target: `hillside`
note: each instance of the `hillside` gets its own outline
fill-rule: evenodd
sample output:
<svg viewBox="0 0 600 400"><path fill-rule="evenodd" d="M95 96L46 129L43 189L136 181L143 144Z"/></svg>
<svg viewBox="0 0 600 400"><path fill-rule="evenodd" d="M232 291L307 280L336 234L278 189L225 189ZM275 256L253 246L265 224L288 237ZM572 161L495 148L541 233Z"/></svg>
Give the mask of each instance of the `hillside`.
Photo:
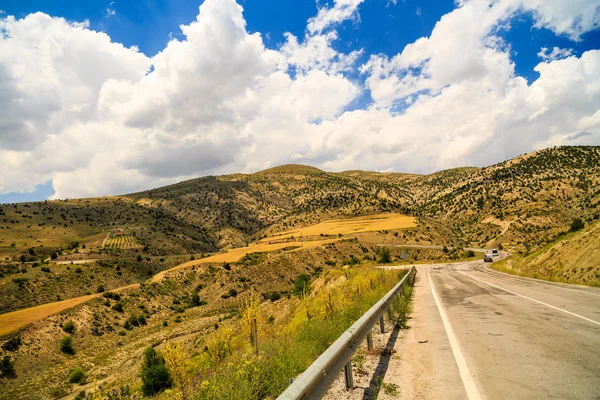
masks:
<svg viewBox="0 0 600 400"><path fill-rule="evenodd" d="M139 391L139 364L144 347L158 347L175 338L184 344L196 367L203 370L210 339L222 335L221 326L239 330L242 322L240 311L251 298L260 298L264 312L261 329L275 331L295 318L294 310L304 304L297 289L299 280L314 282L314 288L339 285L351 277L374 272L373 266L383 263L381 245L389 245L388 262L448 262L475 257L466 247L501 247L512 251L514 257L496 266L523 275L590 285L600 284L600 167L600 147L562 147L537 151L486 168L464 167L423 175L361 171L327 172L308 166L286 165L254 173L200 178L142 192L110 197L0 205L0 316L2 355L15 360L17 375L6 381L0 399L74 396L80 389L95 390L96 383L104 388ZM89 377L81 387L68 382L70 371L76 367L85 369ZM68 333L72 338L76 351L74 355L60 353L58 341ZM581 218L586 226L578 232L568 233L573 218ZM11 351L8 338L21 337L20 345ZM364 290L353 289L366 296L374 281L364 281ZM63 327L73 320L74 332Z"/></svg>
<svg viewBox="0 0 600 400"><path fill-rule="evenodd" d="M510 259L499 266L499 270L515 274L562 282L600 286L600 222L596 222L580 231L567 235L537 252L523 258Z"/></svg>
<svg viewBox="0 0 600 400"><path fill-rule="evenodd" d="M242 246L269 234L315 224L333 218L389 212L419 216L436 232L437 240L452 245L503 246L526 252L532 251L555 239L575 216L590 220L600 212L600 147L557 147L528 154L485 168L464 167L424 175L354 171L331 173L307 166L286 165L251 174L235 174L216 177L205 177L133 194L111 197L2 205L0 209L0 255L16 261L22 254L29 260L32 252L44 258L57 249L67 250L70 244L77 241L87 245L85 253L97 253L104 239L116 228L124 228L146 254L156 256L213 252L224 248ZM122 256L136 257L136 249L123 249L114 251Z"/></svg>

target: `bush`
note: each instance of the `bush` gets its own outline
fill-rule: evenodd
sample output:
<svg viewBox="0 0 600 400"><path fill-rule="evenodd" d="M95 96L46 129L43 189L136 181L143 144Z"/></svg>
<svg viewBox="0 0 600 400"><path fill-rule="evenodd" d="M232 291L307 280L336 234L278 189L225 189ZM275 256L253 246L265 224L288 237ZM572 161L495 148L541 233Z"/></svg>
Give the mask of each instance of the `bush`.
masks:
<svg viewBox="0 0 600 400"><path fill-rule="evenodd" d="M379 257L379 262L382 263L391 263L391 252L389 248L385 247L382 247L378 248L377 253Z"/></svg>
<svg viewBox="0 0 600 400"><path fill-rule="evenodd" d="M62 326L63 331L70 334L74 334L76 330L76 327L73 321L72 320L68 320L70 321L65 322Z"/></svg>
<svg viewBox="0 0 600 400"><path fill-rule="evenodd" d="M74 400L84 400L86 395L86 392L83 390L82 389L74 398Z"/></svg>
<svg viewBox="0 0 600 400"><path fill-rule="evenodd" d="M59 341L59 346L61 351L66 354L75 354L75 350L74 350L72 342L72 338L69 336L65 336L64 338Z"/></svg>
<svg viewBox="0 0 600 400"><path fill-rule="evenodd" d="M172 387L173 382L165 363L164 359L154 348L150 347L145 350L140 374L142 381L142 390L145 396L151 396L164 390L165 389Z"/></svg>
<svg viewBox="0 0 600 400"><path fill-rule="evenodd" d="M232 288L232 289L229 290L229 295L232 297L236 297L238 294L237 290Z"/></svg>
<svg viewBox="0 0 600 400"><path fill-rule="evenodd" d="M574 218L571 224L570 231L573 232L578 231L584 228L585 225L584 224L583 220L580 218Z"/></svg>
<svg viewBox="0 0 600 400"><path fill-rule="evenodd" d="M274 302L280 299L281 298L281 294L278 292L272 292L269 297L270 301Z"/></svg>
<svg viewBox="0 0 600 400"><path fill-rule="evenodd" d="M468 250L465 254L465 257L474 257L475 255L475 254L472 250Z"/></svg>
<svg viewBox="0 0 600 400"><path fill-rule="evenodd" d="M11 337L8 341L3 344L2 345L2 349L6 350L7 351L16 351L22 343L19 334L15 336Z"/></svg>
<svg viewBox="0 0 600 400"><path fill-rule="evenodd" d="M123 304L119 301L112 306L112 310L113 309L118 312L123 312Z"/></svg>
<svg viewBox="0 0 600 400"><path fill-rule="evenodd" d="M104 286L101 284L97 287L97 291L95 292L99 293L103 293L105 290Z"/></svg>
<svg viewBox="0 0 600 400"><path fill-rule="evenodd" d="M50 271L51 270L47 267L42 267L41 270L43 272L49 273Z"/></svg>
<svg viewBox="0 0 600 400"><path fill-rule="evenodd" d="M8 355L5 355L0 361L0 371L2 376L9 376L13 374L14 374L14 363Z"/></svg>
<svg viewBox="0 0 600 400"><path fill-rule="evenodd" d="M75 367L70 373L69 378L69 382L75 384L81 384L85 383L86 373L82 368L78 367Z"/></svg>
<svg viewBox="0 0 600 400"><path fill-rule="evenodd" d="M300 296L301 295L310 293L310 277L306 274L300 274L296 279L294 283L294 287L293 291L294 295Z"/></svg>

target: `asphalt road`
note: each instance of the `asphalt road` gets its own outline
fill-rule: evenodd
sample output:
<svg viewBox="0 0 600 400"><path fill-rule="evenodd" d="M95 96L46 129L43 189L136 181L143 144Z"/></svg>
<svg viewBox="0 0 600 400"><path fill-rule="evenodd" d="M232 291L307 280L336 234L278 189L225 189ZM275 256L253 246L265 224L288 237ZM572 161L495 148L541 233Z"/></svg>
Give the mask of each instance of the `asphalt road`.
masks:
<svg viewBox="0 0 600 400"><path fill-rule="evenodd" d="M418 280L415 286L413 319L410 324L411 328L395 346L399 356L389 367L400 389L400 398L446 399L600 399L600 289L553 283L511 276L491 270L481 260L475 262L418 266Z"/></svg>

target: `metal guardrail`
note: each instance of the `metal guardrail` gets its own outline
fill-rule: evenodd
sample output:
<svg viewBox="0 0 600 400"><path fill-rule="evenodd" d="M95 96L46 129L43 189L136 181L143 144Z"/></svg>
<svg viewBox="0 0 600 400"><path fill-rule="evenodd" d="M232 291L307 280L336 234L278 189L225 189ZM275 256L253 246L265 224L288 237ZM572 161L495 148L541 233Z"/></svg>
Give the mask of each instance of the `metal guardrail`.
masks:
<svg viewBox="0 0 600 400"><path fill-rule="evenodd" d="M320 399L337 377L341 370L345 369L346 387L352 388L352 375L351 358L366 336L370 348L372 344L371 331L379 319L381 332L384 332L383 316L397 295L401 293L406 283L414 284L417 269L413 266L405 276L380 300L347 330L316 360L279 396L277 400Z"/></svg>

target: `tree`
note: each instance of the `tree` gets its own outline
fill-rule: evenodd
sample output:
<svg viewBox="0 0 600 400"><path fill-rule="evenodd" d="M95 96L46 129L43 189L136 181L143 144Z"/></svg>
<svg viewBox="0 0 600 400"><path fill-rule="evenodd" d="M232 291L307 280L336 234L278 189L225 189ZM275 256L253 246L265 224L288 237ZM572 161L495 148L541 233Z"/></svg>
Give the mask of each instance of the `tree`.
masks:
<svg viewBox="0 0 600 400"><path fill-rule="evenodd" d="M73 321L71 320L70 320L66 322L62 325L63 332L64 331L67 333L74 334L76 330L76 327Z"/></svg>
<svg viewBox="0 0 600 400"><path fill-rule="evenodd" d="M75 354L75 350L74 350L72 342L72 338L69 336L65 336L64 338L60 340L59 345L61 351L66 354Z"/></svg>
<svg viewBox="0 0 600 400"><path fill-rule="evenodd" d="M578 231L584 228L585 225L584 224L583 220L580 218L574 218L571 224L570 231L573 232Z"/></svg>
<svg viewBox="0 0 600 400"><path fill-rule="evenodd" d="M389 248L385 247L382 247L378 248L377 253L379 256L379 262L382 263L391 263L391 253Z"/></svg>
<svg viewBox="0 0 600 400"><path fill-rule="evenodd" d="M0 371L3 377L9 376L14 374L14 363L8 355L5 355L0 361Z"/></svg>
<svg viewBox="0 0 600 400"><path fill-rule="evenodd" d="M186 355L185 351L180 343L173 343L169 342L166 347L164 357L166 366L173 379L176 388L180 389L183 400L187 398L187 391L188 379L185 366L186 359Z"/></svg>
<svg viewBox="0 0 600 400"><path fill-rule="evenodd" d="M142 261L142 257L139 253L136 258L137 262L141 262Z"/></svg>
<svg viewBox="0 0 600 400"><path fill-rule="evenodd" d="M477 200L477 206L479 209L483 209L483 208L485 204L483 197L479 197Z"/></svg>
<svg viewBox="0 0 600 400"><path fill-rule="evenodd" d="M142 390L144 395L151 396L173 386L173 382L169 371L165 365L165 360L154 348L150 347L145 350L140 374L142 381Z"/></svg>
<svg viewBox="0 0 600 400"><path fill-rule="evenodd" d="M70 373L69 377L69 381L70 383L74 383L83 384L85 381L86 376L86 372L81 368L79 367L75 367Z"/></svg>
<svg viewBox="0 0 600 400"><path fill-rule="evenodd" d="M22 342L21 341L21 337L18 335L11 337L8 341L3 344L2 345L2 349L6 350L7 351L15 351L18 349Z"/></svg>
<svg viewBox="0 0 600 400"><path fill-rule="evenodd" d="M310 277L306 274L300 274L296 279L294 283L294 287L293 291L294 295L300 296L302 295L310 292Z"/></svg>

